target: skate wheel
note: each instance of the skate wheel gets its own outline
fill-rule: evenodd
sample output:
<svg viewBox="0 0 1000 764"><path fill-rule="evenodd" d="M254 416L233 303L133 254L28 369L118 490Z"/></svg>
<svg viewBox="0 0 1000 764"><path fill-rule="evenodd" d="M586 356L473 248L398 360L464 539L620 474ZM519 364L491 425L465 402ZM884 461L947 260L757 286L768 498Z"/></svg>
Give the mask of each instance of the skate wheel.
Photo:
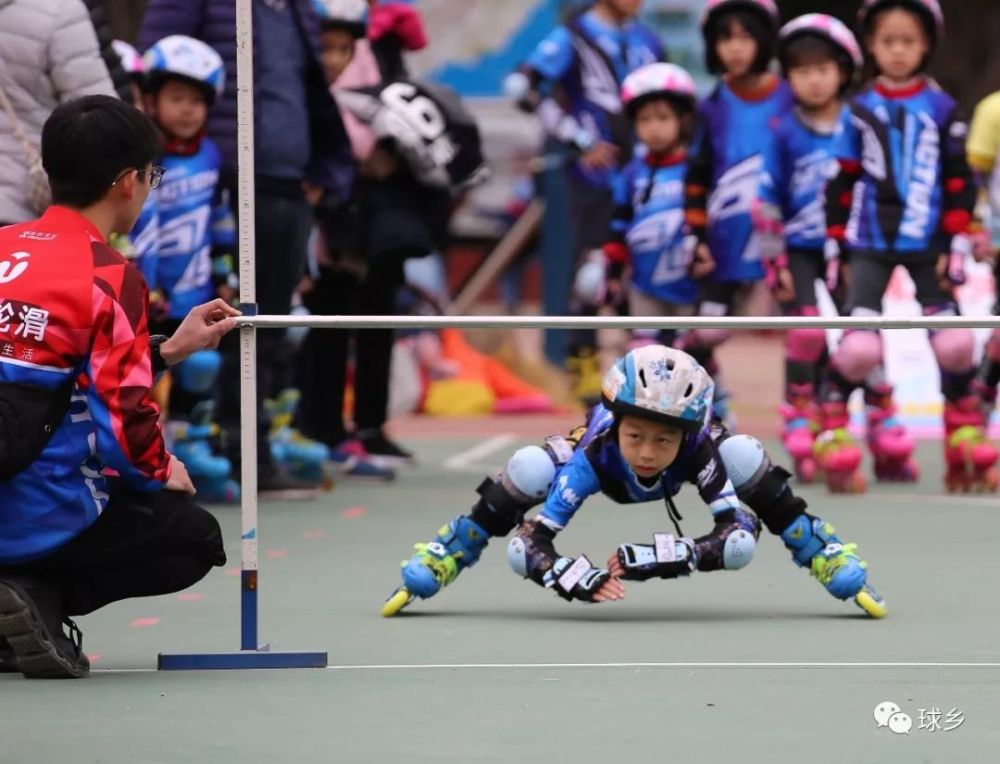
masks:
<svg viewBox="0 0 1000 764"><path fill-rule="evenodd" d="M884 600L877 596L867 589L862 589L854 598L856 604L864 610L870 617L878 619L885 617L887 613L887 606Z"/></svg>
<svg viewBox="0 0 1000 764"><path fill-rule="evenodd" d="M400 587L386 600L381 609L381 615L384 617L391 617L395 615L408 605L414 598L405 587Z"/></svg>

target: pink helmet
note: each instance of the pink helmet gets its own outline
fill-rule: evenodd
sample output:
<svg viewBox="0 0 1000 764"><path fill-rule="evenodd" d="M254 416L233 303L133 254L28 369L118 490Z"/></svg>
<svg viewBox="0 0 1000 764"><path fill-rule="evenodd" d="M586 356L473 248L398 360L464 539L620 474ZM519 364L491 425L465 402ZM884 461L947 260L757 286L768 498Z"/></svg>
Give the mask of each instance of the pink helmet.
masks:
<svg viewBox="0 0 1000 764"><path fill-rule="evenodd" d="M924 20L926 27L932 38L932 45L944 35L944 16L938 0L864 0L859 13L859 23L866 34L871 31L871 23L875 15L884 8L893 6L906 8L915 12Z"/></svg>
<svg viewBox="0 0 1000 764"><path fill-rule="evenodd" d="M763 13L772 25L776 28L779 22L779 13L774 0L707 0L701 14L700 25L703 31L707 28L712 17L717 13L724 10L731 10L742 8Z"/></svg>
<svg viewBox="0 0 1000 764"><path fill-rule="evenodd" d="M645 102L654 97L667 97L679 102L692 109L697 95L695 83L690 74L680 66L667 63L653 63L638 68L626 77L621 88L621 100L628 116L634 117L636 110Z"/></svg>
<svg viewBox="0 0 1000 764"><path fill-rule="evenodd" d="M791 41L807 35L816 36L827 40L841 50L850 61L853 70L860 68L864 61L862 51L855 37L845 24L833 17L825 14L811 13L797 17L782 27L779 33L779 58L783 66L787 69L784 55Z"/></svg>

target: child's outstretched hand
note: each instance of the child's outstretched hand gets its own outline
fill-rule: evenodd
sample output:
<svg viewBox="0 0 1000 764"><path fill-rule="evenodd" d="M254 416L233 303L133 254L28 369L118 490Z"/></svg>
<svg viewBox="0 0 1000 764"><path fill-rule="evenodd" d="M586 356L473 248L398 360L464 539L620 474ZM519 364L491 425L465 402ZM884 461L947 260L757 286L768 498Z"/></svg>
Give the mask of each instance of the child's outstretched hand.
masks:
<svg viewBox="0 0 1000 764"><path fill-rule="evenodd" d="M609 567L611 574L611 578L602 585L593 596L592 601L599 602L621 600L625 598L625 588L618 578L616 573Z"/></svg>

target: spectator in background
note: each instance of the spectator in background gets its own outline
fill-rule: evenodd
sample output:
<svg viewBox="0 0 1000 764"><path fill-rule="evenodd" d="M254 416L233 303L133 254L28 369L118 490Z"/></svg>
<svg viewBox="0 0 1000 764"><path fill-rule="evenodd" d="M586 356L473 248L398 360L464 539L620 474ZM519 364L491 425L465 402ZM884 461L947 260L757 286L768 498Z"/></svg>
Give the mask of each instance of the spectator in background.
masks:
<svg viewBox="0 0 1000 764"><path fill-rule="evenodd" d="M109 10L107 0L83 0L88 10L95 32L101 57L108 69L115 91L121 99L130 102L132 97L131 81L114 46L114 36L111 29Z"/></svg>
<svg viewBox="0 0 1000 764"><path fill-rule="evenodd" d="M255 176L256 280L258 312L265 314L289 314L293 292L304 271L312 209L304 191L304 183L346 199L353 179L349 145L342 122L323 73L318 40L320 31L311 0L253 0L255 127ZM139 49L144 49L163 37L177 33L197 38L212 46L224 59L228 81L236 82L235 4L230 0L149 0L139 35ZM260 402L275 392L274 381L285 341L285 330L258 331L258 482L261 492L303 489L309 486L282 473L271 458L266 414ZM236 163L236 87L228 89L212 110L207 130L223 152L223 181L235 195ZM235 363L222 380L219 420L230 427L238 424Z"/></svg>
<svg viewBox="0 0 1000 764"><path fill-rule="evenodd" d="M345 396L352 337L356 332L307 332L297 359L297 384L302 393L295 419L301 434L327 445L329 457L340 474L353 478L392 480L396 473L371 459L361 442L349 432L345 418ZM358 314L372 291L366 288L365 259L362 230L363 215L357 194L347 201L323 198L316 208L317 235L314 270L300 288L304 306L313 314ZM367 0L314 0L321 23L321 45L324 70L335 91L340 88L363 88L377 86L381 80L378 66L365 35L368 18ZM371 129L347 110L341 112L356 162L363 167L375 149L375 137ZM375 365L382 378L370 379L371 353L365 351L365 343L356 343L356 390L363 403L368 394L361 389L366 386L383 387L388 384L388 374L382 362Z"/></svg>
<svg viewBox="0 0 1000 764"><path fill-rule="evenodd" d="M107 66L101 58L95 33L82 0L0 0L0 225L25 221L34 218L44 205L29 205L29 175L41 176L39 143L42 125L58 104L86 94L115 94Z"/></svg>

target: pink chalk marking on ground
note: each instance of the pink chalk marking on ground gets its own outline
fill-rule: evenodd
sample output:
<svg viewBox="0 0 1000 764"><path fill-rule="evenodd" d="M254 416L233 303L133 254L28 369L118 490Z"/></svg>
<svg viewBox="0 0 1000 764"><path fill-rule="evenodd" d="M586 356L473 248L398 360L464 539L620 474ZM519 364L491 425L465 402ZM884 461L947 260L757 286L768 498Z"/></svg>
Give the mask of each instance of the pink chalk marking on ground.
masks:
<svg viewBox="0 0 1000 764"><path fill-rule="evenodd" d="M160 618L156 617L144 617L135 619L129 624L133 628L143 628L155 626L160 623Z"/></svg>
<svg viewBox="0 0 1000 764"><path fill-rule="evenodd" d="M280 559L284 558L288 556L288 551L285 549L270 549L266 551L266 559Z"/></svg>
<svg viewBox="0 0 1000 764"><path fill-rule="evenodd" d="M179 601L199 601L204 599L204 595L200 593L194 592L183 592L178 594L176 599Z"/></svg>
<svg viewBox="0 0 1000 764"><path fill-rule="evenodd" d="M241 574L241 567L231 567L224 570L224 575L228 577L235 577Z"/></svg>
<svg viewBox="0 0 1000 764"><path fill-rule="evenodd" d="M326 531L318 529L314 529L310 530L306 530L303 534L303 538L310 540L319 540L325 538L326 534Z"/></svg>
<svg viewBox="0 0 1000 764"><path fill-rule="evenodd" d="M342 518L351 519L363 516L367 513L367 508L360 506L345 508L340 514Z"/></svg>

